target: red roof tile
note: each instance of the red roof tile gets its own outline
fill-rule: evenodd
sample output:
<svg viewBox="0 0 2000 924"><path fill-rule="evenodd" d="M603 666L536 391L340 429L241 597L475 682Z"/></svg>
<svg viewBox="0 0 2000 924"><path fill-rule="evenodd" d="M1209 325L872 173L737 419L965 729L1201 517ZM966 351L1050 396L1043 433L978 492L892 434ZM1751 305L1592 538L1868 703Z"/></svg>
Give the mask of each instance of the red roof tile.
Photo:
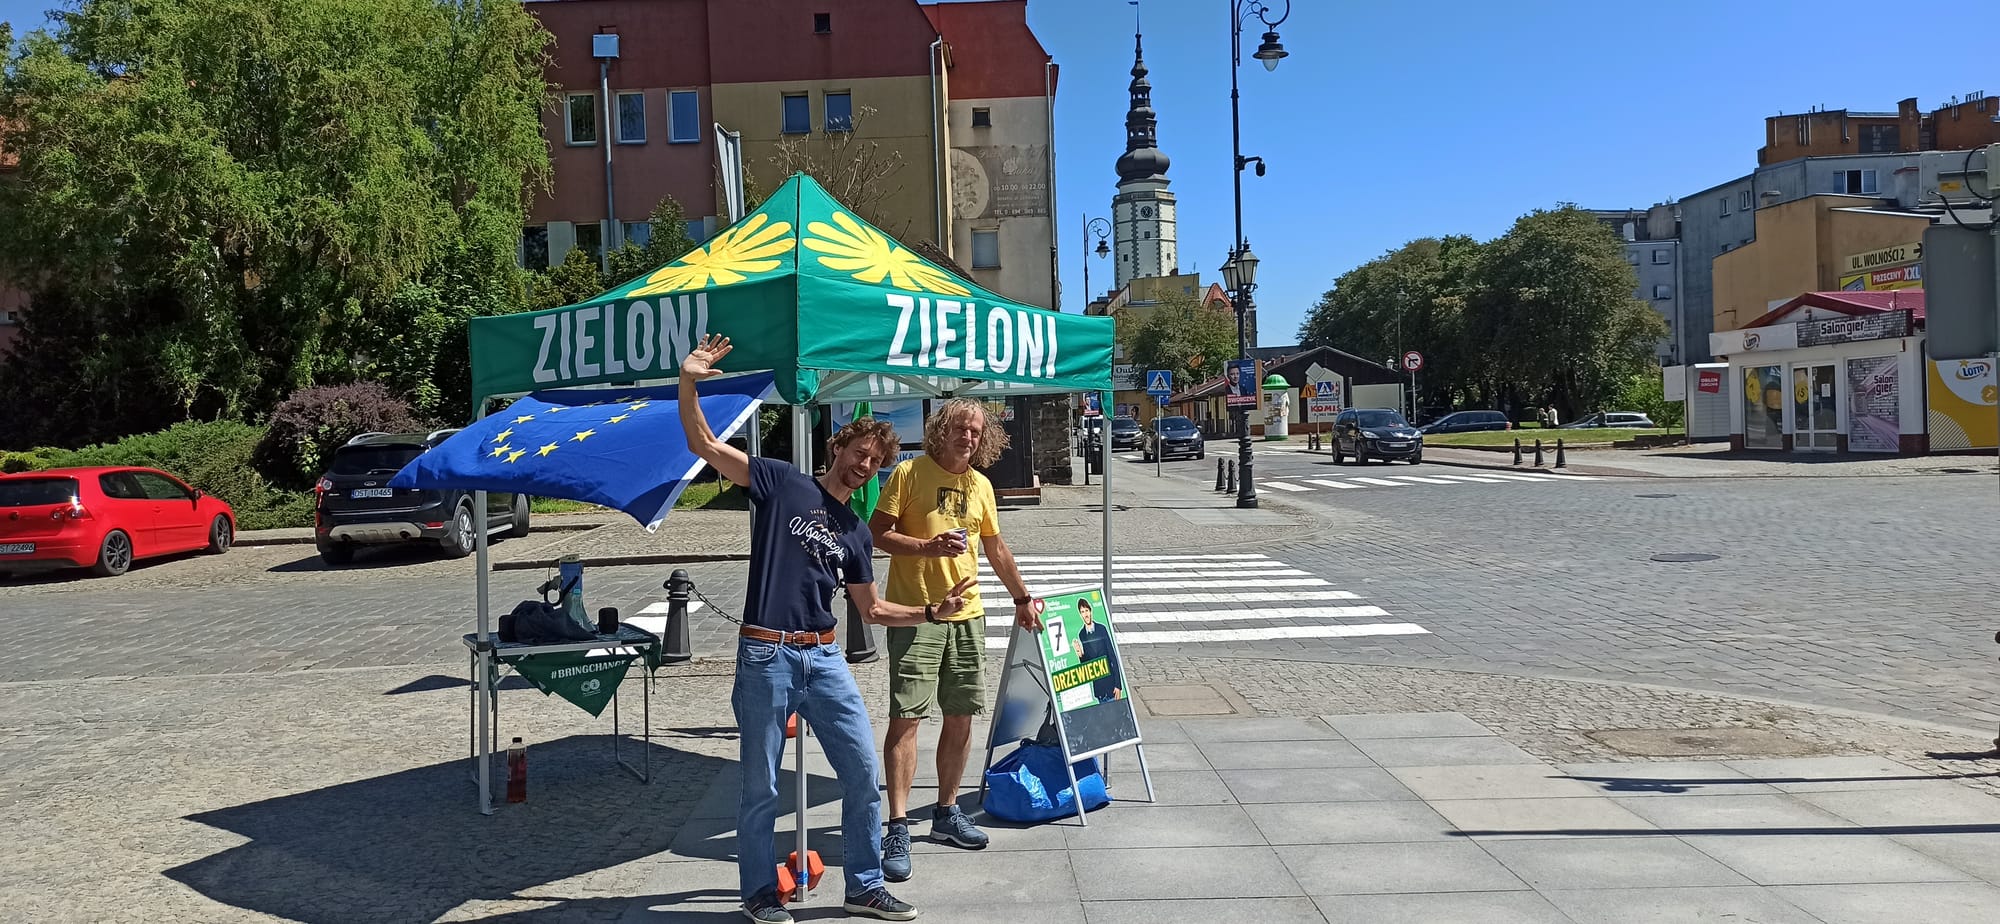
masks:
<svg viewBox="0 0 2000 924"><path fill-rule="evenodd" d="M1925 293L1921 288L1885 291L1850 291L1806 292L1775 308L1744 326L1746 328L1769 326L1784 316L1802 307L1813 307L1853 316L1861 316L1899 310L1909 310L1915 322L1925 318Z"/></svg>

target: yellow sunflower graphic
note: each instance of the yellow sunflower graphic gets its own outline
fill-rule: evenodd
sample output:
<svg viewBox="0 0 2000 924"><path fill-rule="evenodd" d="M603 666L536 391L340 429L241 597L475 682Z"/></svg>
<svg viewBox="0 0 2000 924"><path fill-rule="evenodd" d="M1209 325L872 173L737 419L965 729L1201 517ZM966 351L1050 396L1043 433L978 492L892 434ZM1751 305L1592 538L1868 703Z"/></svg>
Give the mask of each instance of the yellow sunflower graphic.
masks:
<svg viewBox="0 0 2000 924"><path fill-rule="evenodd" d="M946 273L924 262L916 255L875 229L865 226L847 214L836 211L830 216L836 227L817 221L807 224L809 235L802 240L803 246L821 254L818 260L822 265L839 272L849 272L858 280L873 284L885 282L899 289L960 296L970 295L970 291L956 282Z"/></svg>
<svg viewBox="0 0 2000 924"><path fill-rule="evenodd" d="M782 261L776 258L794 245L790 224L782 221L772 222L764 214L757 214L719 234L716 239L653 273L643 284L628 295L633 298L665 293L693 290L742 282L750 275L778 269Z"/></svg>

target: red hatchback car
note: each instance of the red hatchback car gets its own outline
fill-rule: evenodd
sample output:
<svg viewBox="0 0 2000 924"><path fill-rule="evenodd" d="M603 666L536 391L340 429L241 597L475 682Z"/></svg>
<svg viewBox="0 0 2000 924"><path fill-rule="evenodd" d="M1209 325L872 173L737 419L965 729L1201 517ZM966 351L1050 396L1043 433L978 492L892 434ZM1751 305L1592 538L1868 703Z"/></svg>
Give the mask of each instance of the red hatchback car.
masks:
<svg viewBox="0 0 2000 924"><path fill-rule="evenodd" d="M84 566L101 576L122 575L138 559L205 549L213 554L227 551L234 540L235 522L231 506L158 470L121 467L88 467L0 475L0 573Z"/></svg>

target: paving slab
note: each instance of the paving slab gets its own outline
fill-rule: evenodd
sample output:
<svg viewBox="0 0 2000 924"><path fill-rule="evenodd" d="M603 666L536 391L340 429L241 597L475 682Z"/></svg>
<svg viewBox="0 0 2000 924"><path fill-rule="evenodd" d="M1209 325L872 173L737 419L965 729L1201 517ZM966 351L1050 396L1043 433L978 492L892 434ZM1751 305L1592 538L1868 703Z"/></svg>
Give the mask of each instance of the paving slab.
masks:
<svg viewBox="0 0 2000 924"><path fill-rule="evenodd" d="M920 907L925 915L939 920L956 920L929 910L933 907L985 905L1006 907L1018 904L1057 903L1076 904L1079 900L1078 882L1065 855L1055 851L959 851L923 856L912 880L889 885L893 895Z"/></svg>
<svg viewBox="0 0 2000 924"><path fill-rule="evenodd" d="M1990 883L2000 884L2000 827L1989 831L1891 836L1894 841Z"/></svg>
<svg viewBox="0 0 2000 924"><path fill-rule="evenodd" d="M1239 803L1355 802L1414 800L1419 797L1387 771L1372 767L1356 768L1244 770L1218 771Z"/></svg>
<svg viewBox="0 0 2000 924"><path fill-rule="evenodd" d="M2000 799L1949 780L1935 780L1919 786L1901 787L1878 791L1851 791L1801 794L1798 798L1862 825L1886 829L1901 829L1974 825L2000 825ZM1921 830L1884 830L1879 833L1944 833Z"/></svg>
<svg viewBox="0 0 2000 924"><path fill-rule="evenodd" d="M1212 769L1201 750L1194 743L1178 743L1152 744L1144 744L1147 768L1150 773ZM1136 761L1132 766L1136 771Z"/></svg>
<svg viewBox="0 0 2000 924"><path fill-rule="evenodd" d="M1682 837L1684 842L1761 885L1969 881L1975 877L1883 836L1858 834L1832 835L1788 835L1772 837L1734 837L1716 836Z"/></svg>
<svg viewBox="0 0 2000 924"><path fill-rule="evenodd" d="M1355 747L1378 765L1387 768L1480 765L1526 764L1537 761L1533 755L1502 738L1491 736L1465 737L1411 737L1355 740Z"/></svg>
<svg viewBox="0 0 2000 924"><path fill-rule="evenodd" d="M1211 770L1190 770L1186 771L1152 771L1151 776L1154 788L1155 806L1187 805L1235 804L1237 800L1219 774ZM1114 788L1113 795L1115 805L1123 791ZM1142 788L1131 793L1133 800L1144 794Z"/></svg>
<svg viewBox="0 0 2000 924"><path fill-rule="evenodd" d="M1558 840L1515 840L1491 841L1481 845L1498 861L1538 890L1747 885L1749 880L1676 839L1663 837L1633 838L1582 838Z"/></svg>
<svg viewBox="0 0 2000 924"><path fill-rule="evenodd" d="M1571 919L1537 893L1526 891L1504 892L1456 892L1450 893L1328 896L1316 899L1329 924L1436 924L1440 922L1477 922L1481 924L1571 924Z"/></svg>
<svg viewBox="0 0 2000 924"><path fill-rule="evenodd" d="M1739 922L1743 924L1823 924L1819 920L1761 887L1671 887L1624 889L1544 890L1541 894L1577 924L1686 924L1690 922Z"/></svg>
<svg viewBox="0 0 2000 924"><path fill-rule="evenodd" d="M1813 915L1825 924L1880 924L1884 922L1922 922L1926 924L1989 924L1994 920L1996 908L2000 908L2000 888L1981 883L1917 883L1909 884L1786 886L1771 889L1777 896Z"/></svg>
<svg viewBox="0 0 2000 924"><path fill-rule="evenodd" d="M1065 845L1072 850L1114 849L1142 847L1193 847L1262 846L1269 843L1243 807L1236 805L1204 806L1134 806L1121 806L1117 812L1097 812L1087 827L1064 827Z"/></svg>
<svg viewBox="0 0 2000 924"><path fill-rule="evenodd" d="M1802 834L1818 832L1836 833L1855 826L1851 821L1790 796L1761 794L1689 796L1670 799L1653 798L1613 799L1635 814L1670 832L1690 835L1739 833L1746 834Z"/></svg>
<svg viewBox="0 0 2000 924"><path fill-rule="evenodd" d="M1610 800L1602 798L1524 798L1506 799L1437 800L1428 804L1466 836L1479 840L1643 834L1655 830L1655 826Z"/></svg>
<svg viewBox="0 0 2000 924"><path fill-rule="evenodd" d="M1314 897L1354 894L1472 892L1520 890L1526 885L1485 851L1472 843L1380 843L1288 846L1278 848L1279 854L1298 881L1310 885Z"/></svg>
<svg viewBox="0 0 2000 924"><path fill-rule="evenodd" d="M1417 795L1427 800L1454 799L1532 798L1586 797L1597 794L1589 784L1570 779L1545 763L1488 766L1444 766L1392 768L1388 771Z"/></svg>
<svg viewBox="0 0 2000 924"><path fill-rule="evenodd" d="M1784 792L1795 793L1855 791L1878 791L1889 788L1909 788L1936 779L1936 775L1922 772L1898 762L1875 756L1838 756L1834 757L1726 761L1726 766Z"/></svg>
<svg viewBox="0 0 2000 924"><path fill-rule="evenodd" d="M1220 899L1274 897L1301 897L1305 894L1275 850L1269 847L1225 847L1217 848L1141 848L1075 851L1069 856L1085 901L1144 899Z"/></svg>
<svg viewBox="0 0 2000 924"><path fill-rule="evenodd" d="M1458 713L1401 713L1396 714L1322 715L1321 720L1344 736L1353 739L1382 738L1427 738L1453 736L1491 736L1491 730Z"/></svg>
<svg viewBox="0 0 2000 924"><path fill-rule="evenodd" d="M1601 794L1621 798L1655 796L1769 794L1780 791L1723 762L1717 761L1647 761L1612 763L1567 763L1558 765L1559 770L1573 778L1599 786Z"/></svg>
<svg viewBox="0 0 2000 924"><path fill-rule="evenodd" d="M1297 803L1257 804L1245 808L1269 843L1277 845L1420 842L1451 842L1459 839L1452 824L1427 804L1414 801L1397 802Z"/></svg>
<svg viewBox="0 0 2000 924"><path fill-rule="evenodd" d="M1103 901L1085 902L1082 907L1089 924L1158 924L1162 922L1255 922L1259 924L1323 924L1327 920L1312 900L1305 898L1251 898L1238 899ZM1009 924L1030 920L1043 924L1042 919L1024 916L1008 918Z"/></svg>
<svg viewBox="0 0 2000 924"><path fill-rule="evenodd" d="M1200 745L1199 749L1208 766L1219 770L1326 768L1375 766L1376 762L1353 743L1336 739L1301 739L1290 741L1209 741Z"/></svg>
<svg viewBox="0 0 2000 924"><path fill-rule="evenodd" d="M1183 719L1177 723L1190 740L1200 743L1248 741L1284 742L1319 739L1337 739L1342 736L1318 719L1287 717L1245 717L1241 718L1217 718Z"/></svg>

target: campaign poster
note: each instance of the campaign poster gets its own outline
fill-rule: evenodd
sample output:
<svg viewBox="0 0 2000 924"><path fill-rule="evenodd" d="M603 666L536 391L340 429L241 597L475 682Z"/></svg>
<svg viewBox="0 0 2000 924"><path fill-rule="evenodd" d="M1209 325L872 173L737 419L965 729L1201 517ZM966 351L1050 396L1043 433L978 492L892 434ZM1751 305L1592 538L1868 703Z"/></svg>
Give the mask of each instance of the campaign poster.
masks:
<svg viewBox="0 0 2000 924"><path fill-rule="evenodd" d="M1132 692L1125 677L1110 610L1099 586L1074 588L1044 595L1043 630L1039 636L1045 679L1072 758L1079 759L1140 741Z"/></svg>

